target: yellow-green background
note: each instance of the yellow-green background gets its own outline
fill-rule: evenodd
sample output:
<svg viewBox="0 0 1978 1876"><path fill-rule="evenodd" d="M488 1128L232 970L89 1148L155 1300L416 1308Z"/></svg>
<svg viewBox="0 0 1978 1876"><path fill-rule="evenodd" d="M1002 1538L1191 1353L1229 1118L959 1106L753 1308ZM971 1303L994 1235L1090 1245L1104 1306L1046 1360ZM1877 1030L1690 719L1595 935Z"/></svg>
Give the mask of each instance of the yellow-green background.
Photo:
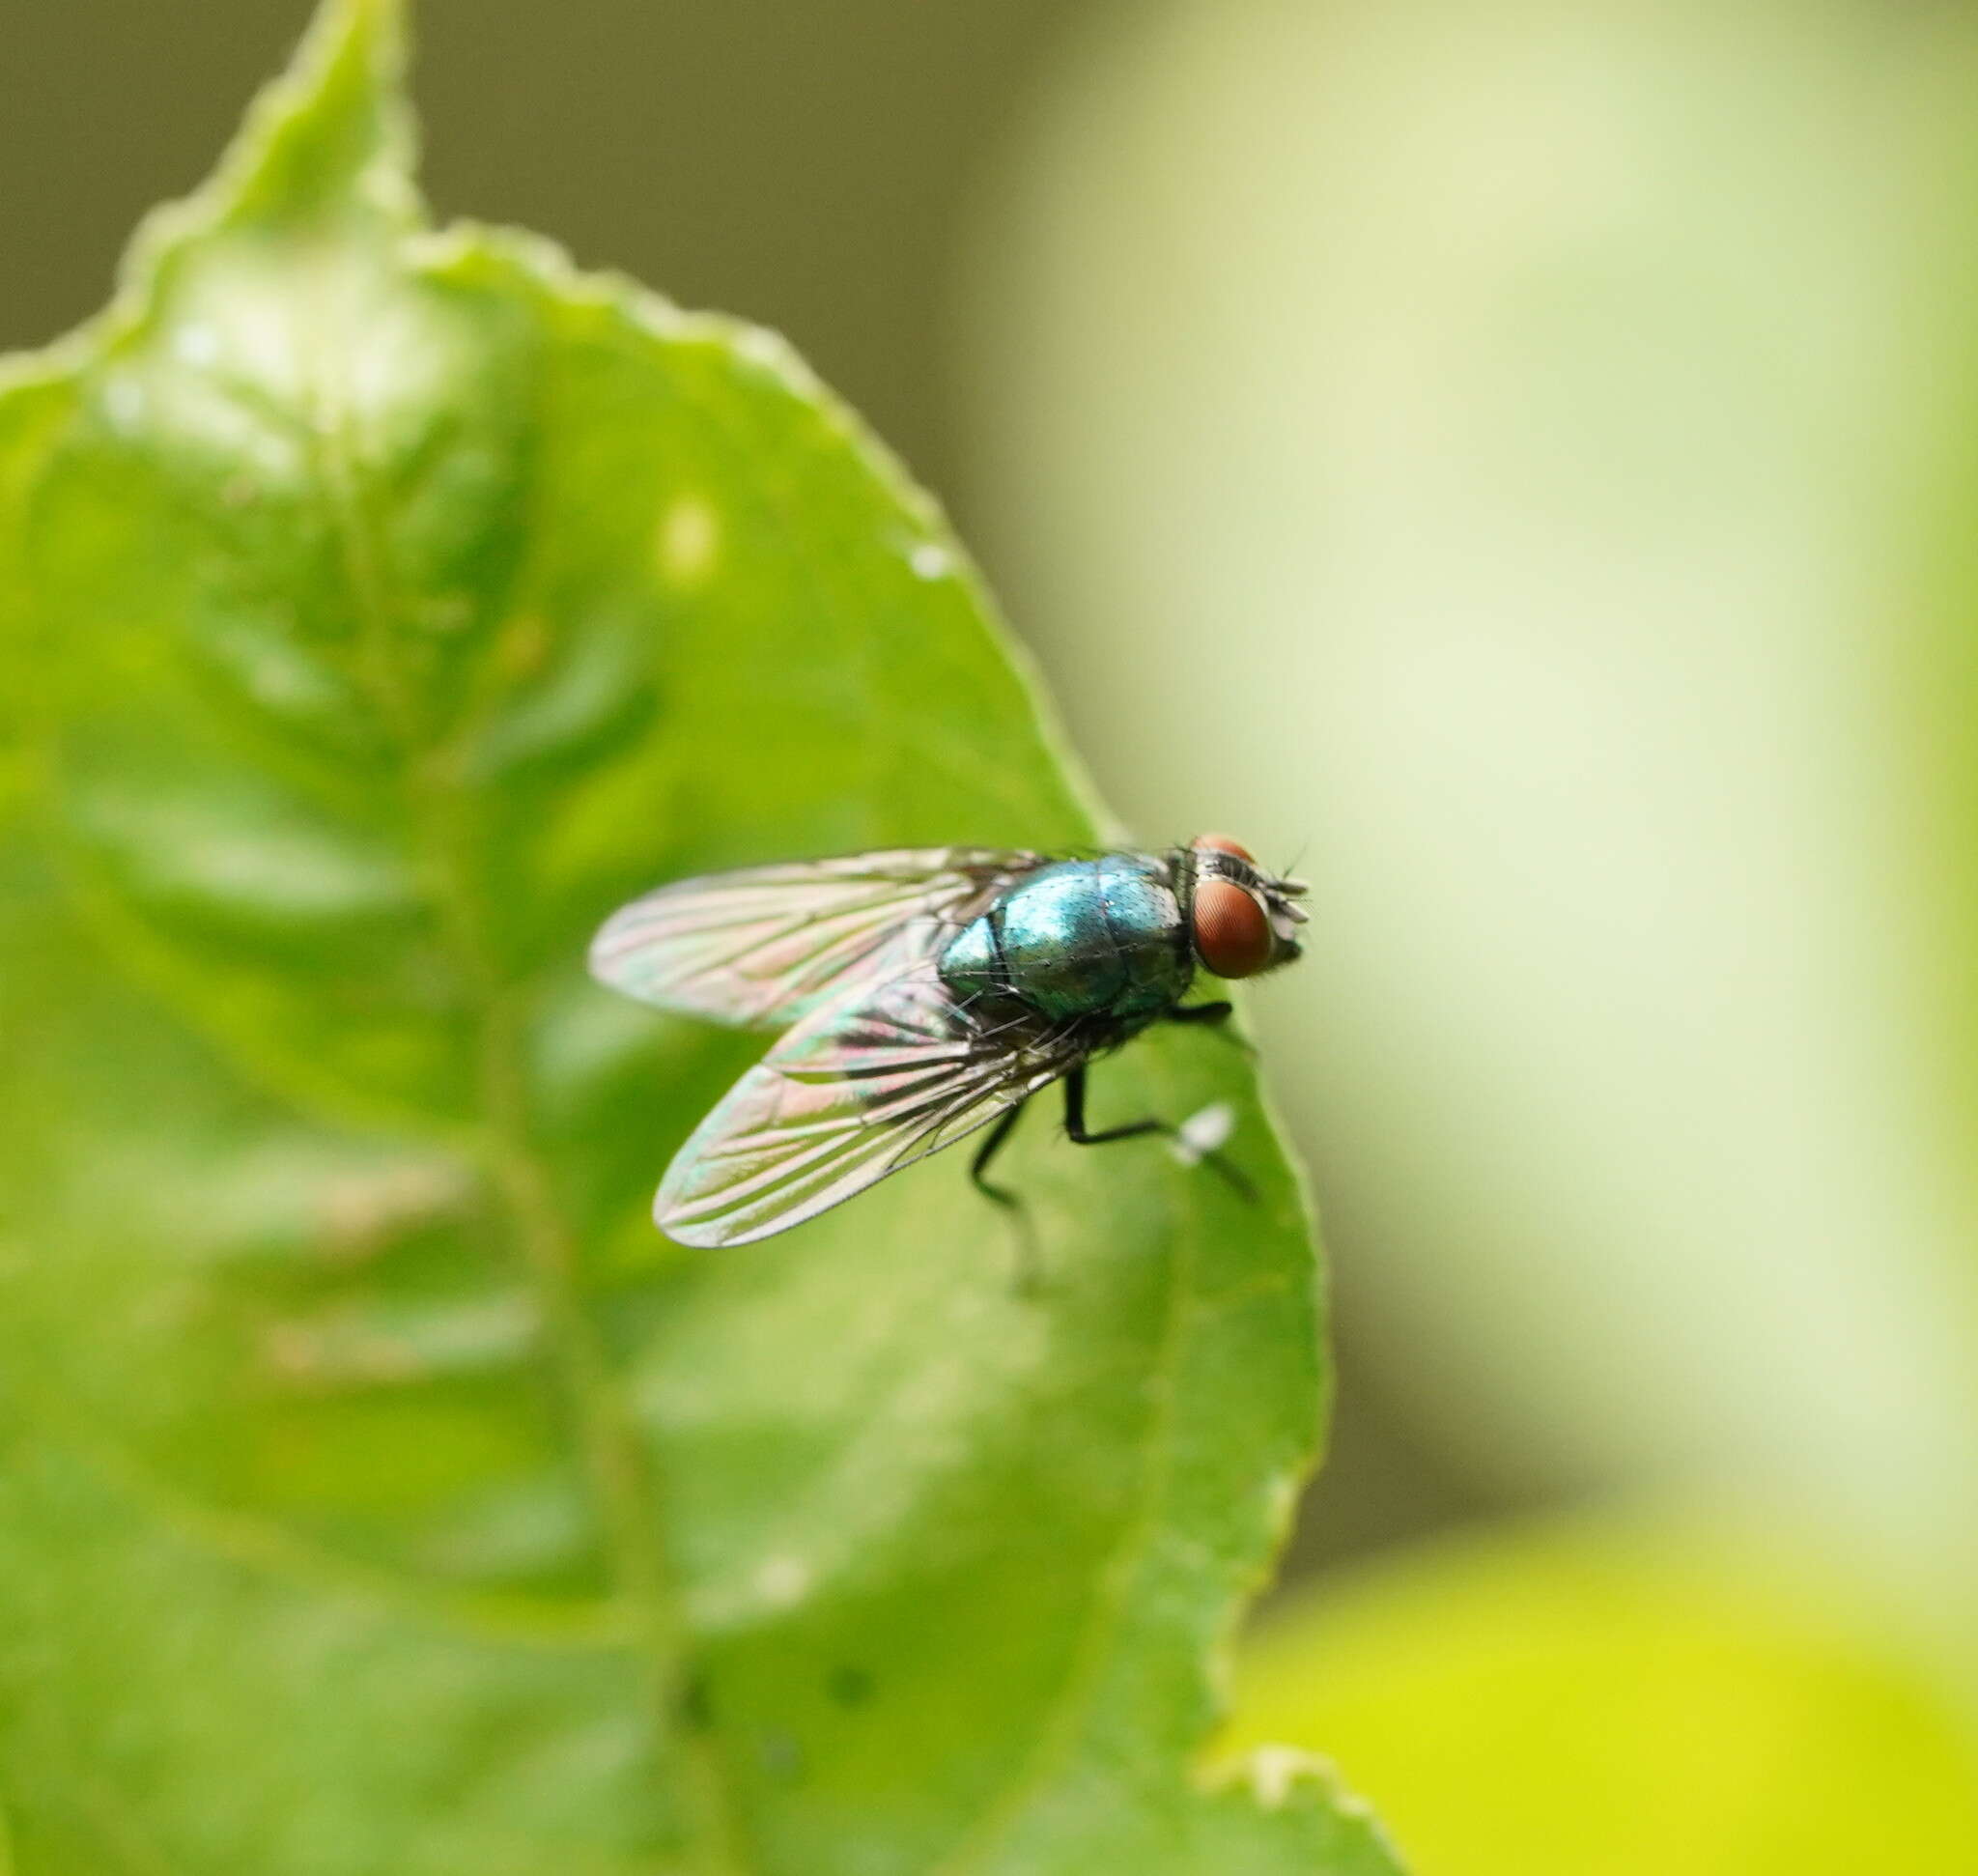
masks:
<svg viewBox="0 0 1978 1876"><path fill-rule="evenodd" d="M1978 20L1965 9L1807 5L1046 6L1035 0L711 6L430 0L418 12L428 185L439 210L529 224L676 296L779 325L946 497L1049 674L1108 795L1152 839L1226 823L1314 882L1313 959L1257 1000L1269 1065L1314 1163L1339 1286L1342 1353L1336 1456L1299 1537L1297 1588L1260 1624L1240 1674L1240 1732L1322 1746L1429 1872L1833 1872L1978 1868L1978 1306L1974 1306L1971 668L1978 219ZM98 305L130 221L191 184L303 22L300 0L14 7L0 135L0 345L35 345Z"/></svg>

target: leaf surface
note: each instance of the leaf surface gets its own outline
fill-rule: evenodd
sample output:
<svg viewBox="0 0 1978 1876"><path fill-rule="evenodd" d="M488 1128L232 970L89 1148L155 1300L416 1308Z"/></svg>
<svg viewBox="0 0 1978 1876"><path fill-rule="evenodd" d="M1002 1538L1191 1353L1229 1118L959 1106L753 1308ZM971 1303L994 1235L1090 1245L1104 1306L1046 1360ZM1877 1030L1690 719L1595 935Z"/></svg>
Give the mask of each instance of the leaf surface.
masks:
<svg viewBox="0 0 1978 1876"><path fill-rule="evenodd" d="M1093 821L939 515L777 338L575 270L530 237L427 227L412 190L394 8L334 4L204 193L150 224L103 318L0 382L0 1795L15 1872L764 1873L1387 1871L1370 1825L1288 1758L1213 1791L1186 1769L1213 1713L1204 1663L1258 1578L1318 1436L1324 1378L1312 1251L1301 1200L1239 1055L1200 1035L1147 1041L1098 1073L1098 1119L1235 1099L1254 1208L1149 1146L1077 1154L1033 1119L1011 1162L1041 1228L1049 1294L1017 1293L1008 1232L950 1155L770 1246L706 1257L660 1240L646 1208L668 1153L762 1044L610 999L582 977L584 940L612 906L659 880L713 867L884 845L1086 843Z"/></svg>

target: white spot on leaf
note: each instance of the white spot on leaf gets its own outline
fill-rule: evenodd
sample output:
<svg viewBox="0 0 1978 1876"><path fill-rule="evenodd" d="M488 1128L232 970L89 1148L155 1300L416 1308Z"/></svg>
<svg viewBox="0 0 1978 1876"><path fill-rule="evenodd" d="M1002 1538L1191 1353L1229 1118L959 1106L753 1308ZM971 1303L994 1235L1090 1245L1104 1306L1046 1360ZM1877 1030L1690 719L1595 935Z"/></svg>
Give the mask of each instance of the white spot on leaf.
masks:
<svg viewBox="0 0 1978 1876"><path fill-rule="evenodd" d="M788 1608L800 1604L810 1592L812 1578L810 1567L801 1559L783 1555L767 1558L754 1574L754 1587L763 1602L774 1608Z"/></svg>
<svg viewBox="0 0 1978 1876"><path fill-rule="evenodd" d="M779 334L767 328L749 327L740 331L733 340L735 353L741 359L773 377L786 391L807 398L815 398L822 389L818 381L799 353Z"/></svg>
<svg viewBox="0 0 1978 1876"><path fill-rule="evenodd" d="M1227 1142L1234 1128L1235 1113L1229 1102L1215 1102L1201 1109L1181 1123L1170 1148L1173 1157L1185 1166L1198 1165L1204 1155L1217 1150Z"/></svg>
<svg viewBox="0 0 1978 1876"><path fill-rule="evenodd" d="M720 516L702 497L691 495L678 497L664 513L658 530L658 556L662 572L676 584L691 585L705 580L719 558L721 540Z"/></svg>
<svg viewBox="0 0 1978 1876"><path fill-rule="evenodd" d="M1260 1805L1267 1809L1277 1809L1283 1806L1307 1766L1304 1755L1292 1748L1267 1746L1257 1749L1251 1759L1250 1769L1252 1787Z"/></svg>

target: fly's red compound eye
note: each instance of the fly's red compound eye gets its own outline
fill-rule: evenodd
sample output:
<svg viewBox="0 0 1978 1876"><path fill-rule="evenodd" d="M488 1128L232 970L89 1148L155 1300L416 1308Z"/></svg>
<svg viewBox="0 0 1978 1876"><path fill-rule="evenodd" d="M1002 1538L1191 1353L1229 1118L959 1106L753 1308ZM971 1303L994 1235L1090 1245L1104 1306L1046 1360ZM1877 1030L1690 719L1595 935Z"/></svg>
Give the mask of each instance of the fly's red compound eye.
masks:
<svg viewBox="0 0 1978 1876"><path fill-rule="evenodd" d="M1260 972L1271 959L1274 940L1262 907L1249 891L1229 880L1212 875L1197 883L1192 913L1194 945L1205 967L1216 976L1227 979L1241 979Z"/></svg>
<svg viewBox="0 0 1978 1876"><path fill-rule="evenodd" d="M1192 843L1195 850L1222 852L1232 856L1252 866L1257 864L1253 855L1240 843L1230 837L1220 834L1201 834Z"/></svg>

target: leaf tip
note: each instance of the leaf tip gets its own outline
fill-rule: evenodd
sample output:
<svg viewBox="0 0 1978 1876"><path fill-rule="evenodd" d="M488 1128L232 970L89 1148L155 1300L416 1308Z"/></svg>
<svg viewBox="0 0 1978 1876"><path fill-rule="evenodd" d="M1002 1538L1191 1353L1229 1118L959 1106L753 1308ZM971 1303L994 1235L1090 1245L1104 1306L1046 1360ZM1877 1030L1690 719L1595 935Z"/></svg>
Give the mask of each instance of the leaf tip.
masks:
<svg viewBox="0 0 1978 1876"><path fill-rule="evenodd" d="M405 220L415 206L411 181L415 137L406 91L408 34L405 0L323 0L288 70L261 92L214 178L220 215L227 220L293 224L324 219L353 206Z"/></svg>

